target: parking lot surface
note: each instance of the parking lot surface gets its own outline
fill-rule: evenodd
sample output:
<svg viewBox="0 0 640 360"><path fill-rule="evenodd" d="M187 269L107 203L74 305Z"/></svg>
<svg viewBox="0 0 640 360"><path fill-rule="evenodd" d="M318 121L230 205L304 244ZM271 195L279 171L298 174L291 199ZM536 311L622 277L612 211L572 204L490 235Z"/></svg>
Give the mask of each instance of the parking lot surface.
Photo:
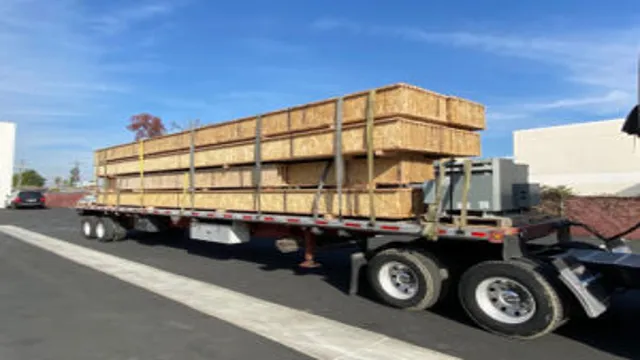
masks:
<svg viewBox="0 0 640 360"><path fill-rule="evenodd" d="M635 340L640 321L640 294L632 292L616 297L611 311L600 319L571 321L555 333L533 341L512 341L486 333L470 323L457 304L448 304L432 311L408 312L394 309L379 303L365 287L357 296L346 296L349 267L347 251L337 250L319 254L323 267L309 272L296 269L299 254L280 255L269 241L259 241L231 247L148 237L113 243L101 243L82 239L79 230L79 218L73 211L64 209L17 211L0 210L0 225L12 225L189 278L201 281L274 303L383 335L424 348L464 359L591 359L640 358L640 344ZM0 234L0 277L2 281L0 305L0 358L5 359L205 359L240 359L258 357L265 359L303 359L308 357L288 347L182 305L4 235Z"/></svg>

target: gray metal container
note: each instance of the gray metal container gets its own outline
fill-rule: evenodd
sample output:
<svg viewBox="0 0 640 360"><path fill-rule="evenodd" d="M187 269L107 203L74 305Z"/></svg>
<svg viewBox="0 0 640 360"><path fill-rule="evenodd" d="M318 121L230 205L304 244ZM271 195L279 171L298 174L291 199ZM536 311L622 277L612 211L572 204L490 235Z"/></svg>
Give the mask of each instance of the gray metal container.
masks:
<svg viewBox="0 0 640 360"><path fill-rule="evenodd" d="M516 164L512 159L502 158L491 158L489 159L476 159L472 160L471 178L468 196L468 210L486 213L503 213L529 209L540 202L540 190L538 184L528 184L528 165ZM446 176L444 188L446 192L443 201L443 211L459 211L462 206L462 193L464 182L464 175L463 160L458 160L454 162L448 162L445 169ZM429 181L424 184L425 204L431 204L435 202L435 181Z"/></svg>

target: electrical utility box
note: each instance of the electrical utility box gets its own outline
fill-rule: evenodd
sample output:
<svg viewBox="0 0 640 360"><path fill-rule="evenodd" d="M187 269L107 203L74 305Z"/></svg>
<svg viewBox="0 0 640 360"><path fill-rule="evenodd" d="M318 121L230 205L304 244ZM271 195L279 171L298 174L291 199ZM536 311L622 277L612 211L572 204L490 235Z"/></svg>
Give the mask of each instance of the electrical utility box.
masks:
<svg viewBox="0 0 640 360"><path fill-rule="evenodd" d="M502 213L527 210L538 204L540 200L540 188L538 184L529 184L528 179L528 165L516 164L512 159L501 158L482 159L472 160L470 186L467 198L467 210L485 213ZM443 203L442 210L449 212L456 212L462 209L462 197L464 182L464 160L446 161L445 171ZM425 204L433 204L435 200L435 181L427 181L423 186ZM438 172L438 168L436 163L436 175Z"/></svg>

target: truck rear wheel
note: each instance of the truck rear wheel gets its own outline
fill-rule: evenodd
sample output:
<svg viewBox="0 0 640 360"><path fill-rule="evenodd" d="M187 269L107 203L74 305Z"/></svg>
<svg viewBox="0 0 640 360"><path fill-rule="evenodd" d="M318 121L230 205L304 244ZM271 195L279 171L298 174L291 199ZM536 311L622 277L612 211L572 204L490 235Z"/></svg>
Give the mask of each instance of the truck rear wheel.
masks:
<svg viewBox="0 0 640 360"><path fill-rule="evenodd" d="M558 292L535 265L517 261L487 261L471 267L462 275L459 285L459 292L460 300L466 312L478 325L491 332L512 338L531 339L544 335L556 329L563 321L564 308Z"/></svg>
<svg viewBox="0 0 640 360"><path fill-rule="evenodd" d="M119 241L125 239L127 234L127 230L115 219L111 217L102 217L97 220L95 230L96 238L100 241L104 242Z"/></svg>
<svg viewBox="0 0 640 360"><path fill-rule="evenodd" d="M96 234L95 229L96 231L97 218L94 216L83 216L81 220L81 232L83 236L87 239L94 239L96 238Z"/></svg>
<svg viewBox="0 0 640 360"><path fill-rule="evenodd" d="M395 307L410 310L423 310L434 306L441 297L444 278L444 269L429 255L411 249L387 249L375 255L369 263L368 270L369 281L378 296L386 303Z"/></svg>

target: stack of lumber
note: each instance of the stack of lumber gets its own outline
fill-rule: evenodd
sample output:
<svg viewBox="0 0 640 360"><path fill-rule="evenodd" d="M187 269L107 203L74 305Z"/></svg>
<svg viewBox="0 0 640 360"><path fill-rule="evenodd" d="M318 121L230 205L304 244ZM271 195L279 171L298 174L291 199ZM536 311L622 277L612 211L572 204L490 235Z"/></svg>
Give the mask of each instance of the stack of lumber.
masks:
<svg viewBox="0 0 640 360"><path fill-rule="evenodd" d="M484 106L470 101L439 94L406 84L397 84L242 119L210 125L187 131L95 151L96 175L105 181L97 200L106 205L135 206L303 214L317 213L324 216L372 217L396 219L415 217L422 209L420 194L408 186L434 177L432 161L447 157L467 157L480 155L480 138L477 131L485 128ZM341 175L341 184L337 183L336 171Z"/></svg>

